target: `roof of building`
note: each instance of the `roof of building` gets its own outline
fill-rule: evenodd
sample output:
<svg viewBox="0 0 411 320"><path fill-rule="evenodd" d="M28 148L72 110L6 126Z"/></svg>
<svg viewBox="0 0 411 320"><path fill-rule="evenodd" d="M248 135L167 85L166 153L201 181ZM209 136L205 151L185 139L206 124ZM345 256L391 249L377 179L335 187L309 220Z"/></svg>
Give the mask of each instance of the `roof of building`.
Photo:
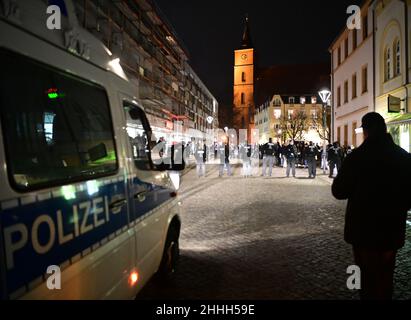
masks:
<svg viewBox="0 0 411 320"><path fill-rule="evenodd" d="M330 65L327 63L319 63L317 64L304 64L282 65L277 65L266 68L259 71L257 76L255 98L256 106L259 106L268 100L271 100L273 96L279 94L283 96L293 96L298 97L305 96L310 97L315 94L320 90L324 88L330 88Z"/></svg>

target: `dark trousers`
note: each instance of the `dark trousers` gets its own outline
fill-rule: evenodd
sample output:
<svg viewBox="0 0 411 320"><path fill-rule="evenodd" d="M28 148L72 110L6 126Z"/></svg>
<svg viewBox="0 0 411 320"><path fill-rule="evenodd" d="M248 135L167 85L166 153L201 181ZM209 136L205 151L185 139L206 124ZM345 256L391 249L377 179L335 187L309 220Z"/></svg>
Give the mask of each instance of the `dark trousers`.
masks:
<svg viewBox="0 0 411 320"><path fill-rule="evenodd" d="M307 161L308 167L309 177L314 177L315 179L316 175L316 172L317 164L315 159L313 159L309 158Z"/></svg>
<svg viewBox="0 0 411 320"><path fill-rule="evenodd" d="M337 160L330 160L329 162L330 172L329 176L332 177L334 173L334 169L337 168L337 173L339 173L341 166L341 161Z"/></svg>
<svg viewBox="0 0 411 320"><path fill-rule="evenodd" d="M396 260L397 250L389 250L391 251L363 248L354 246L353 249L355 261L356 265L361 268L361 287L360 294L361 300L391 300L393 293L393 280Z"/></svg>

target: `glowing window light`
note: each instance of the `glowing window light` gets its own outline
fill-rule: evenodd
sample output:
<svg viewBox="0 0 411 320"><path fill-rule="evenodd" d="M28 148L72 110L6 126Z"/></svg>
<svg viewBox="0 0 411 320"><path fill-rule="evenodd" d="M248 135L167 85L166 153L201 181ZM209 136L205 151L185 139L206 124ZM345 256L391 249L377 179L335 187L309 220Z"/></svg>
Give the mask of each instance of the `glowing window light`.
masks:
<svg viewBox="0 0 411 320"><path fill-rule="evenodd" d="M410 152L410 137L408 129L408 126L406 126L402 125L400 131L401 129L400 140L400 146L405 150L408 152Z"/></svg>

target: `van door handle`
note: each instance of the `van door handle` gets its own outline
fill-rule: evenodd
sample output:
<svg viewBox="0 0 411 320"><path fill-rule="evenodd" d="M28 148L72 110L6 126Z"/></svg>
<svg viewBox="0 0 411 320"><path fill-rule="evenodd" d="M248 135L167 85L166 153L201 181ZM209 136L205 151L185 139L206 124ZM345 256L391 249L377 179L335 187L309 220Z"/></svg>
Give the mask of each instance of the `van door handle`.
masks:
<svg viewBox="0 0 411 320"><path fill-rule="evenodd" d="M109 209L112 210L119 209L126 205L127 204L127 200L124 198L113 202L109 205Z"/></svg>
<svg viewBox="0 0 411 320"><path fill-rule="evenodd" d="M144 202L146 200L147 192L148 191L142 191L144 192L140 192L134 195L134 199L139 201L140 202Z"/></svg>

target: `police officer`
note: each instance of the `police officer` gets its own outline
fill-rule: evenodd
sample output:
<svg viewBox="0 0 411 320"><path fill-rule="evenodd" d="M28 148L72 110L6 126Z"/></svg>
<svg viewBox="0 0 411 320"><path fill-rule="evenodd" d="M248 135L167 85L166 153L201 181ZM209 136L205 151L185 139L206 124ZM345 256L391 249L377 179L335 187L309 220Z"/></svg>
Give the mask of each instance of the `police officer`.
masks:
<svg viewBox="0 0 411 320"><path fill-rule="evenodd" d="M343 156L342 154L342 150L339 144L339 142L334 142L334 144L329 148L328 153L328 158L330 167L330 171L329 178L333 178L335 168L337 168L337 173L340 170Z"/></svg>
<svg viewBox="0 0 411 320"><path fill-rule="evenodd" d="M296 177L296 164L298 151L292 140L290 140L288 145L284 148L284 152L287 162L287 168L286 172L287 178L289 177L291 169L292 169L292 173L294 178Z"/></svg>
<svg viewBox="0 0 411 320"><path fill-rule="evenodd" d="M347 156L351 154L354 148L354 146L348 146L346 153Z"/></svg>
<svg viewBox="0 0 411 320"><path fill-rule="evenodd" d="M243 163L243 177L245 177L246 178L251 176L252 175L251 170L251 165L252 147L246 142L240 146L240 156Z"/></svg>
<svg viewBox="0 0 411 320"><path fill-rule="evenodd" d="M205 143L201 143L199 142L196 146L195 151L196 167L197 171L197 175L199 178L204 177L206 176L206 172L205 165L207 157L207 148Z"/></svg>
<svg viewBox="0 0 411 320"><path fill-rule="evenodd" d="M317 164L316 159L318 155L318 150L316 146L314 145L312 141L310 141L308 146L306 147L305 152L305 157L307 162L309 175L310 180L311 178L315 179L316 178L316 174Z"/></svg>
<svg viewBox="0 0 411 320"><path fill-rule="evenodd" d="M279 142L277 141L275 154L275 158L276 166L282 167L281 166L281 150L282 148Z"/></svg>
<svg viewBox="0 0 411 320"><path fill-rule="evenodd" d="M230 176L232 175L230 163L229 157L230 159L230 153L229 146L227 142L224 142L219 148L220 160L219 177L223 177L225 167L227 167L228 176Z"/></svg>
<svg viewBox="0 0 411 320"><path fill-rule="evenodd" d="M263 172L262 176L265 177L266 175L267 167L267 163L269 166L269 174L271 178L274 164L274 158L276 150L276 145L272 142L272 138L269 138L269 142L263 146L263 155L264 153L263 160Z"/></svg>

